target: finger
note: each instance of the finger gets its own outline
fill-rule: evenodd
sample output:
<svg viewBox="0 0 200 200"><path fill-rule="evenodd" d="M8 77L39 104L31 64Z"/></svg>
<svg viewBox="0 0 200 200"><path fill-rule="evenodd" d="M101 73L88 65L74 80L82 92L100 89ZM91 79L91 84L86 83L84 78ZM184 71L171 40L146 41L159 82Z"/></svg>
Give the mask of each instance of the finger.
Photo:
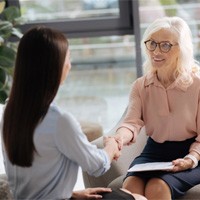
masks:
<svg viewBox="0 0 200 200"><path fill-rule="evenodd" d="M120 151L115 154L115 158L117 158L117 159L121 156L121 152Z"/></svg>
<svg viewBox="0 0 200 200"><path fill-rule="evenodd" d="M186 167L184 162L180 161L179 163L174 166L173 171L173 172L182 171L188 168Z"/></svg>
<svg viewBox="0 0 200 200"><path fill-rule="evenodd" d="M119 144L118 145L119 150L122 150L123 145L123 141L118 139L115 141Z"/></svg>
<svg viewBox="0 0 200 200"><path fill-rule="evenodd" d="M97 193L104 192L110 192L113 190L111 188L97 187L96 188L92 188L90 189Z"/></svg>
<svg viewBox="0 0 200 200"><path fill-rule="evenodd" d="M91 195L86 198L88 199L102 199L102 195L96 194L95 195Z"/></svg>

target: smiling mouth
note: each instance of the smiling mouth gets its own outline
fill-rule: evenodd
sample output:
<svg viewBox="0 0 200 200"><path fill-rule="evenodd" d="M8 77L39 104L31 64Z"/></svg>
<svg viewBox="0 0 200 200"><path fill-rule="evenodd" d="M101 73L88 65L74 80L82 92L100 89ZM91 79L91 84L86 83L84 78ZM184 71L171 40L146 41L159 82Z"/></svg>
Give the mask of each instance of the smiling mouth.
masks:
<svg viewBox="0 0 200 200"><path fill-rule="evenodd" d="M153 61L156 62L160 62L164 61L164 59L158 58L153 58Z"/></svg>

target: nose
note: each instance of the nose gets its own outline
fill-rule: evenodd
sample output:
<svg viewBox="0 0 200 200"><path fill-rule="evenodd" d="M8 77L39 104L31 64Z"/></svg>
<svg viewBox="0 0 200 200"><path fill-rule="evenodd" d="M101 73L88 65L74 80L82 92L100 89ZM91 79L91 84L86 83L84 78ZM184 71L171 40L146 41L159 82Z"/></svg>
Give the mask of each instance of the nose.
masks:
<svg viewBox="0 0 200 200"><path fill-rule="evenodd" d="M160 54L162 53L160 49L159 45L157 45L155 50L153 52L155 55Z"/></svg>

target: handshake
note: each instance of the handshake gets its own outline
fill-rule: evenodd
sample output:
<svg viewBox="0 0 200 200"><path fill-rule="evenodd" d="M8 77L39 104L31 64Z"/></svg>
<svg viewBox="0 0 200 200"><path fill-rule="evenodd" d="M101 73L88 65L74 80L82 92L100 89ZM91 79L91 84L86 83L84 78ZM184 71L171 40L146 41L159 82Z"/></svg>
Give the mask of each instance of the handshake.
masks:
<svg viewBox="0 0 200 200"><path fill-rule="evenodd" d="M103 141L104 146L104 150L106 151L109 156L111 161L114 160L118 160L119 156L120 158L122 148L123 146L123 138L122 138L115 136L104 136Z"/></svg>
<svg viewBox="0 0 200 200"><path fill-rule="evenodd" d="M126 128L122 127L123 128L118 129L117 133L115 135L111 136L104 136L104 140L103 141L104 145L104 149L107 153L109 156L111 161L113 160L117 160L120 156L121 155L121 151L124 145L129 145L135 142L135 140L134 133L130 130Z"/></svg>

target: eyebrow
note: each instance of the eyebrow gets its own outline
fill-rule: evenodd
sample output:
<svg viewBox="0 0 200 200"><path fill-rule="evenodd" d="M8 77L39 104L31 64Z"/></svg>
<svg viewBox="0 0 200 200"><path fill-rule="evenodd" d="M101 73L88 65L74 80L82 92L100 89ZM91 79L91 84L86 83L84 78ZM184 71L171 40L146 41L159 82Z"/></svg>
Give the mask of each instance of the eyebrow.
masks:
<svg viewBox="0 0 200 200"><path fill-rule="evenodd" d="M148 39L158 43L164 42L172 44L177 42L175 42L164 40L159 42L155 40L152 38Z"/></svg>

